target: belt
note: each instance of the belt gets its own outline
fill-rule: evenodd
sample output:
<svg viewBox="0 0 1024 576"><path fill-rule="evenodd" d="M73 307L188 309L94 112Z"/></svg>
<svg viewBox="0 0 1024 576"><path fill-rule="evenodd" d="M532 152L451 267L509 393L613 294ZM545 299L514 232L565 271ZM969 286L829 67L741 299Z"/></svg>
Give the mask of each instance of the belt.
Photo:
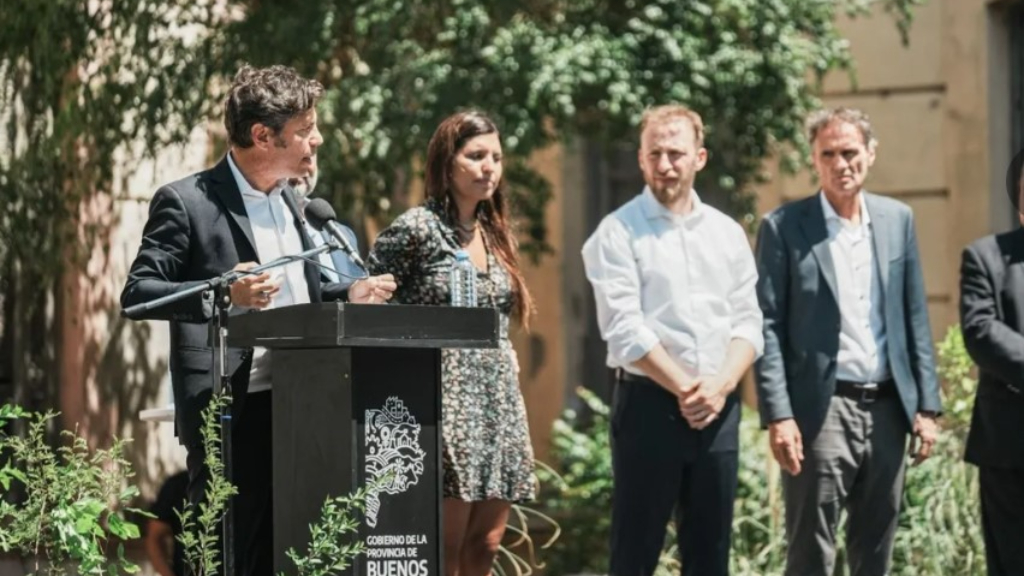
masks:
<svg viewBox="0 0 1024 576"><path fill-rule="evenodd" d="M861 403L868 404L884 398L894 398L898 396L896 386L894 380L890 379L876 383L866 383L843 380L836 380L835 395L856 400Z"/></svg>
<svg viewBox="0 0 1024 576"><path fill-rule="evenodd" d="M642 376L631 373L621 368L615 369L617 381L621 382L638 383L653 384L658 385L653 380L646 376Z"/></svg>

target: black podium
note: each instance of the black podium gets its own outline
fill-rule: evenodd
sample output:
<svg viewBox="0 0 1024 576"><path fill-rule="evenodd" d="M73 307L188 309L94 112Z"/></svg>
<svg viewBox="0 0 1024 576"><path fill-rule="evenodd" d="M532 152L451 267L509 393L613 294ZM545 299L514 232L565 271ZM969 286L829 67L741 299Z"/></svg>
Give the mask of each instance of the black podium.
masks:
<svg viewBox="0 0 1024 576"><path fill-rule="evenodd" d="M231 317L229 345L236 347L260 346L272 349L275 573L294 570L284 551L291 547L303 554L309 541L309 525L317 521L325 498L348 494L374 480L386 478L388 482L368 498L366 520L360 533L368 552L357 559L349 574L361 576L431 576L441 574L441 361L441 348L496 348L498 321L496 309L326 303L294 306Z"/></svg>

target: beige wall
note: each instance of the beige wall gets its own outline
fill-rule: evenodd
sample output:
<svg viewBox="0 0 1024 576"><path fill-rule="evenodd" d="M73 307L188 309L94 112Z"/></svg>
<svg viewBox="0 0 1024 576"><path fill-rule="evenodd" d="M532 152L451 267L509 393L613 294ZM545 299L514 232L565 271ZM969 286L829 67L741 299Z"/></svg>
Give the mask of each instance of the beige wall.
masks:
<svg viewBox="0 0 1024 576"><path fill-rule="evenodd" d="M562 299L565 278L562 272L575 255L566 253L561 235L565 194L562 186L561 169L564 161L562 147L554 146L535 155L530 164L553 185L553 198L546 210L546 221L548 228L548 241L554 251L535 265L524 258L525 278L536 302L537 313L533 318L529 335L521 330L513 335L513 342L518 354L520 363L520 384L523 392L536 458L547 461L551 424L564 408L564 383L566 375L566 344L564 314Z"/></svg>

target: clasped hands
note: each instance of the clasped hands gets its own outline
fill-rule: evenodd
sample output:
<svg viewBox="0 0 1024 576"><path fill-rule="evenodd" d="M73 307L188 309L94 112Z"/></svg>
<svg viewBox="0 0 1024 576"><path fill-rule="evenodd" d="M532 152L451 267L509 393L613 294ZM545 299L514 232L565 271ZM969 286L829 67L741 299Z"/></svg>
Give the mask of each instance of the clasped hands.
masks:
<svg viewBox="0 0 1024 576"><path fill-rule="evenodd" d="M677 388L676 393L680 412L693 429L702 430L718 418L725 405L727 397L731 393L733 388L726 379L714 375L699 377Z"/></svg>
<svg viewBox="0 0 1024 576"><path fill-rule="evenodd" d="M235 305L258 309L266 309L281 289L281 280L273 278L268 271L257 274L243 275L230 285L231 302ZM384 303L391 299L397 285L391 273L369 277L355 281L348 289L348 301L355 303ZM235 271L245 271L257 266L253 261L237 264Z"/></svg>

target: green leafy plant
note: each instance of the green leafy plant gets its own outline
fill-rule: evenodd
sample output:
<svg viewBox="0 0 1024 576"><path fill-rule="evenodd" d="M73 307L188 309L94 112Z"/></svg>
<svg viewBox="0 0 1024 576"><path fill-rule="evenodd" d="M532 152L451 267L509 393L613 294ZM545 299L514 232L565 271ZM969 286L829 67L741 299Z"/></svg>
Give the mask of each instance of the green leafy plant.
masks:
<svg viewBox="0 0 1024 576"><path fill-rule="evenodd" d="M981 527L977 469L962 459L977 387L976 368L966 349L959 325L952 325L937 346L938 372L942 380L944 414L942 420L943 430L930 458L920 466L908 468L905 483L903 509L895 543L893 575L909 576L917 574L954 574L972 576L983 576L986 572L982 531Z"/></svg>
<svg viewBox="0 0 1024 576"><path fill-rule="evenodd" d="M32 413L15 406L0 406L0 455L7 459L0 473L0 484L6 493L16 487L22 497L0 499L0 551L15 552L32 559L34 574L65 575L71 565L82 576L138 572L138 567L125 558L122 540L139 538L139 528L123 516L121 510L142 513L126 505L139 494L137 489L126 484L133 475L129 464L122 456L124 440L116 440L109 449L91 450L85 440L74 432L64 431L59 438L63 441L53 448L48 441L47 429L56 413ZM9 432L10 426L18 422L26 424L26 433L22 436ZM107 546L117 543L114 558L108 557Z"/></svg>
<svg viewBox="0 0 1024 576"><path fill-rule="evenodd" d="M229 499L237 494L237 488L226 478L221 449L221 412L231 401L231 397L224 394L215 394L203 413L203 423L201 431L205 453L204 464L208 469L209 473L203 501L197 507L187 506L179 513L183 531L177 538L183 549L183 555L194 576L211 576L217 574L221 563L220 540L221 523L226 513Z"/></svg>
<svg viewBox="0 0 1024 576"><path fill-rule="evenodd" d="M546 467L540 467L537 472L541 488L538 499L538 507L561 526L561 538L550 547L550 559L546 564L548 574L606 573L612 489L612 467L609 440L609 409L596 394L584 388L578 388L576 392L586 408L585 414L569 409L553 424L551 456L554 460L556 471Z"/></svg>
<svg viewBox="0 0 1024 576"><path fill-rule="evenodd" d="M341 573L349 567L357 556L365 552L365 543L357 539L353 540L352 536L357 534L359 527L358 515L365 511L366 500L373 487L363 487L352 495L331 497L326 500L322 506L320 521L310 526L311 539L305 555L301 556L293 547L285 553L295 565L297 576L328 576ZM384 477L380 483L384 484L388 478Z"/></svg>
<svg viewBox="0 0 1024 576"><path fill-rule="evenodd" d="M953 574L968 576L984 576L986 572L983 537L981 527L977 469L963 460L963 440L961 435L945 431L940 435L932 456L921 465L907 468L899 527L895 538L892 575L896 576L939 575Z"/></svg>
<svg viewBox="0 0 1024 576"><path fill-rule="evenodd" d="M786 548L784 522L784 509L781 492L780 471L771 454L767 440L767 433L761 429L758 414L744 406L744 410L740 425L738 480L734 512L730 561L732 573L741 576L749 575L768 576L772 574L781 574L785 559Z"/></svg>
<svg viewBox="0 0 1024 576"><path fill-rule="evenodd" d="M937 371L943 383L944 410L943 419L945 429L964 436L969 428L974 399L978 384L975 366L966 349L960 327L957 323L948 328L945 336L937 345Z"/></svg>

